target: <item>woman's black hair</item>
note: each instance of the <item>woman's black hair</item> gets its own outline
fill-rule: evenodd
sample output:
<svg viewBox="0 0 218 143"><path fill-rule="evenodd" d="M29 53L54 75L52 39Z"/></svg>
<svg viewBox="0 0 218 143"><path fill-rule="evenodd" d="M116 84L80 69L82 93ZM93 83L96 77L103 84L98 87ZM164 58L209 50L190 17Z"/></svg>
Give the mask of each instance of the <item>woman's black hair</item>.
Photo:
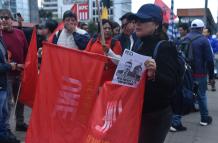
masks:
<svg viewBox="0 0 218 143"><path fill-rule="evenodd" d="M45 24L46 28L48 28L51 33L53 33L53 32L58 26L58 22L55 20L47 20Z"/></svg>
<svg viewBox="0 0 218 143"><path fill-rule="evenodd" d="M119 23L115 22L112 22L112 29L115 29L116 27L120 27Z"/></svg>
<svg viewBox="0 0 218 143"><path fill-rule="evenodd" d="M113 25L111 21L106 19L102 19L102 25L106 24L107 22L111 27L112 29ZM98 21L98 33L100 33L100 23Z"/></svg>

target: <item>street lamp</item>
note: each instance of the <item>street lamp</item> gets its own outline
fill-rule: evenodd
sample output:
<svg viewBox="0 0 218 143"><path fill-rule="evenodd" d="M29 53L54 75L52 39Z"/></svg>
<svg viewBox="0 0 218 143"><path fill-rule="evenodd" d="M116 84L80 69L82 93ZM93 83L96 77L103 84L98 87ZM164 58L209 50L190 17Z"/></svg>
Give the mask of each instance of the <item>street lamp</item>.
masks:
<svg viewBox="0 0 218 143"><path fill-rule="evenodd" d="M207 12L208 4L208 0L205 0L205 15L204 16L205 26L207 26Z"/></svg>

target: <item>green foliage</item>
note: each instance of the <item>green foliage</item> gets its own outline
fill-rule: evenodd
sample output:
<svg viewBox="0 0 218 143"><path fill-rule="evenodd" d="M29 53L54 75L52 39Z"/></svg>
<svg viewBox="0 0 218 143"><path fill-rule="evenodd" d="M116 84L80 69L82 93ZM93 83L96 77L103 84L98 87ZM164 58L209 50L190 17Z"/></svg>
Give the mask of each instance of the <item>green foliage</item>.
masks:
<svg viewBox="0 0 218 143"><path fill-rule="evenodd" d="M97 24L93 21L89 21L88 24L89 33L92 35L96 33L98 28L97 29Z"/></svg>
<svg viewBox="0 0 218 143"><path fill-rule="evenodd" d="M39 17L42 18L46 18L51 19L52 17L53 16L51 11L43 10L45 9L40 9L39 12Z"/></svg>

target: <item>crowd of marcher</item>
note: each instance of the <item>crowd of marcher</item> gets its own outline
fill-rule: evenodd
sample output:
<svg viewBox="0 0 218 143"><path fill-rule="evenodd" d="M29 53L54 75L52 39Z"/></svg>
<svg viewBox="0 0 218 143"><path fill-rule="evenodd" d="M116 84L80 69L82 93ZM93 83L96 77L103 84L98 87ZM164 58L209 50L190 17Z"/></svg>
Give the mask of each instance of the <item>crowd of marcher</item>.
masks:
<svg viewBox="0 0 218 143"><path fill-rule="evenodd" d="M78 22L77 15L70 10L63 13L63 30L55 31L58 26L58 22L54 20L49 20L43 23L36 25L37 31L37 43L39 62L40 64L42 59L41 54L43 50L43 41L47 41L54 31L55 33L52 39L52 43L68 48L72 48L105 55L113 59L106 62L102 82L110 80L115 71L117 65L124 50L128 49L139 54L152 57L152 58L145 62L147 80L145 86L144 100L139 138L139 143L163 143L169 130L174 132L186 130L181 121L182 116L184 115L183 110L186 105L183 98L185 93L183 88L184 80L184 75L187 70L187 66L190 67L192 84L191 94L197 93L196 98L192 101L193 106L189 109L188 113L199 110L200 114L200 125L206 126L212 123L212 118L209 114L206 93L208 82L211 86L212 91L216 91L215 82L215 74L218 68L218 39L211 36L212 32L210 28L205 26L204 22L199 19L193 20L191 24L181 23L178 26L180 37L170 42L167 35L167 24L163 24L163 13L160 7L152 4L146 4L141 7L136 14L130 13L124 14L120 19L121 26L116 22L105 19L102 20L102 29L98 21L97 25L97 32L91 35L88 23ZM9 122L11 111L19 93L21 78L29 43L31 38L32 28L26 28L22 27L22 21L18 21L19 27L12 27L13 16L10 11L6 9L0 9L0 90L0 143L18 143L20 142L11 131ZM27 131L28 126L24 121L24 105L18 101L16 112L16 131ZM186 55L187 50L180 47L185 43L189 50L188 55ZM180 53L184 60L182 65L179 59ZM193 91L195 82L197 85L197 92ZM159 50L154 58L154 51L158 47ZM191 50L191 59L188 57ZM198 110L194 105L198 104Z"/></svg>

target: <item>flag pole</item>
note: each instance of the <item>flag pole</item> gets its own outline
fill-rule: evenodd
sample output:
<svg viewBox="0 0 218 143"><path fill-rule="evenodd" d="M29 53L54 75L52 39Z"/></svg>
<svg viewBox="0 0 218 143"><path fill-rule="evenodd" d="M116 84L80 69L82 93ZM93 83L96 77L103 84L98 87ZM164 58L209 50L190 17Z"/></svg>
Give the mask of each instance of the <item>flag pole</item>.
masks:
<svg viewBox="0 0 218 143"><path fill-rule="evenodd" d="M101 20L100 9L99 2L100 1L96 0L96 4L98 13L98 17L100 26L101 40L101 43L104 51L104 47L103 47L105 44L105 36L103 31L102 18Z"/></svg>
<svg viewBox="0 0 218 143"><path fill-rule="evenodd" d="M21 87L22 81L20 81L18 90L17 95L15 99L14 109L12 113L12 119L15 120L16 109L17 107L18 101L20 94Z"/></svg>

